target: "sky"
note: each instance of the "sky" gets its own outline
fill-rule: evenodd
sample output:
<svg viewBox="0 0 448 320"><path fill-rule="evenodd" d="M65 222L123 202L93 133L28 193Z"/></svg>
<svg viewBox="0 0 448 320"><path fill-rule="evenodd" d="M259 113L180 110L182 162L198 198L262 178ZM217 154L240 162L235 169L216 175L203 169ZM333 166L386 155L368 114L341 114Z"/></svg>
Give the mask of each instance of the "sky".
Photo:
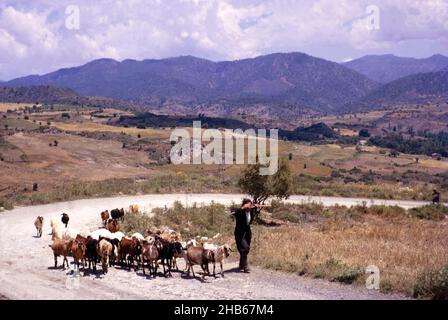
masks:
<svg viewBox="0 0 448 320"><path fill-rule="evenodd" d="M77 66L98 58L129 59L155 59L186 55L192 55L216 61L243 59L276 52L302 52L336 62L348 61L369 54L394 54L400 56L423 58L437 53L448 55L448 0L253 0L81 0L0 0L0 80L7 80L25 75L46 73L65 67Z"/></svg>

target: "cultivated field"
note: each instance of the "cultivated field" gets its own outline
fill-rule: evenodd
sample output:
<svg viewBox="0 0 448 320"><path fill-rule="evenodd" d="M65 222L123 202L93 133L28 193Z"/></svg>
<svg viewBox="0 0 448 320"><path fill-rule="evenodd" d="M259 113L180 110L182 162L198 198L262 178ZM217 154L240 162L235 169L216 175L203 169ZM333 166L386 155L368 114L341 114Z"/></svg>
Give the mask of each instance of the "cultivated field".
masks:
<svg viewBox="0 0 448 320"><path fill-rule="evenodd" d="M0 112L10 110L22 110L26 107L31 107L34 105L31 103L14 103L0 102Z"/></svg>
<svg viewBox="0 0 448 320"><path fill-rule="evenodd" d="M65 131L79 132L83 131L92 132L105 132L122 133L133 136L137 137L139 135L144 138L159 139L169 139L171 132L169 129L155 129L149 128L143 129L131 128L127 128L114 126L90 122L86 122L80 123L70 123L56 122L52 123L52 126Z"/></svg>

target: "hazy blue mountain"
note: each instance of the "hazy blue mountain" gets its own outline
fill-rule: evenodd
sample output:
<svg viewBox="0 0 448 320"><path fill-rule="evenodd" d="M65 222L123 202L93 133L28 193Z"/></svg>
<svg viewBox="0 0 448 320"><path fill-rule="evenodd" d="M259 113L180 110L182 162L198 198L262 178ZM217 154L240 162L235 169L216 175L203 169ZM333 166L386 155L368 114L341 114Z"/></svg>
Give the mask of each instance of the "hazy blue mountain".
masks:
<svg viewBox="0 0 448 320"><path fill-rule="evenodd" d="M220 102L240 104L266 103L276 105L295 105L321 111L332 111L344 104L359 99L378 86L375 82L362 75L339 64L310 56L302 53L277 53L244 60L216 62L189 56L157 60L125 60L121 62L110 59L96 60L79 67L61 69L45 75L34 75L12 80L3 85L12 86L49 85L67 87L82 95L91 96L104 96L119 99L135 100L143 104L150 104L157 100L161 103L167 99L178 101L183 104L194 104L208 102Z"/></svg>
<svg viewBox="0 0 448 320"><path fill-rule="evenodd" d="M386 83L412 74L434 72L442 70L444 68L448 67L448 57L441 55L434 55L428 58L420 59L399 57L389 54L387 55L369 55L343 64L343 65L360 73L375 81L382 83Z"/></svg>
<svg viewBox="0 0 448 320"><path fill-rule="evenodd" d="M414 104L448 102L448 71L446 68L444 71L425 73L421 73L405 77L386 84L375 90L357 102L348 104L345 108L348 111L359 109L375 109L379 107L384 107L402 104Z"/></svg>

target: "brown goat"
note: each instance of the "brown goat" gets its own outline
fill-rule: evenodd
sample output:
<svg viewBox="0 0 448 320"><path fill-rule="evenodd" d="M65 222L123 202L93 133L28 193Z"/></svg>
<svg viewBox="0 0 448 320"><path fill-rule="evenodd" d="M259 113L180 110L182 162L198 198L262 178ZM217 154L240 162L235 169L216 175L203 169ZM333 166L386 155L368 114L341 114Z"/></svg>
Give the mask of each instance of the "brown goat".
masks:
<svg viewBox="0 0 448 320"><path fill-rule="evenodd" d="M41 237L42 236L42 232L44 219L42 216L38 216L35 221L34 223L37 233L37 237Z"/></svg>
<svg viewBox="0 0 448 320"><path fill-rule="evenodd" d="M75 241L78 241L84 243L86 246L88 241L88 238L85 237L80 235L81 234L78 234L75 239Z"/></svg>
<svg viewBox="0 0 448 320"><path fill-rule="evenodd" d="M110 262L110 256L112 255L113 251L113 245L106 239L100 238L97 248L98 255L101 257L103 274L104 273L105 275L108 271L108 269Z"/></svg>
<svg viewBox="0 0 448 320"><path fill-rule="evenodd" d="M187 258L186 260L188 264L187 271L189 275L190 267L194 278L195 276L193 265L200 265L203 271L202 279L204 279L207 272L209 275L209 270L208 266L209 262L214 261L214 251L198 247L191 246L187 248L186 256Z"/></svg>
<svg viewBox="0 0 448 320"><path fill-rule="evenodd" d="M57 257L59 256L63 256L63 262L62 266L64 270L65 268L65 262L67 263L67 267L69 267L69 262L68 264L67 256L70 252L73 241L74 240L69 240L57 239L58 238L54 239L52 244L51 247L53 251L55 264L55 268L57 268Z"/></svg>
<svg viewBox="0 0 448 320"><path fill-rule="evenodd" d="M74 259L74 264L77 265L78 270L79 270L80 262L82 262L83 268L85 267L86 263L86 250L87 252L86 243L82 240L76 240L72 243L71 247L71 251Z"/></svg>
<svg viewBox="0 0 448 320"><path fill-rule="evenodd" d="M117 220L112 219L108 219L110 220L107 223L107 229L112 233L118 232L120 230L120 226Z"/></svg>
<svg viewBox="0 0 448 320"><path fill-rule="evenodd" d="M145 262L147 262L150 275L156 276L156 274L158 266L158 260L160 259L160 255L159 250L161 250L161 246L160 242L156 241L152 243L151 243L147 241L143 241L142 245L141 262L142 266L143 274L145 274Z"/></svg>
<svg viewBox="0 0 448 320"><path fill-rule="evenodd" d="M138 269L138 264L136 268L134 265L134 260L138 257L140 257L142 248L140 242L137 238L128 239L124 237L123 237L120 242L119 247L119 251L118 253L121 264L124 266L123 262L125 262L126 263L129 259L128 266L129 270L131 269L131 265L136 269Z"/></svg>
<svg viewBox="0 0 448 320"><path fill-rule="evenodd" d="M109 221L110 215L108 210L104 210L106 211L101 212L100 217L101 215L101 219L103 223L103 226L106 226L108 219Z"/></svg>
<svg viewBox="0 0 448 320"><path fill-rule="evenodd" d="M139 213L139 206L135 204L131 205L129 207L129 212L136 214L134 213Z"/></svg>

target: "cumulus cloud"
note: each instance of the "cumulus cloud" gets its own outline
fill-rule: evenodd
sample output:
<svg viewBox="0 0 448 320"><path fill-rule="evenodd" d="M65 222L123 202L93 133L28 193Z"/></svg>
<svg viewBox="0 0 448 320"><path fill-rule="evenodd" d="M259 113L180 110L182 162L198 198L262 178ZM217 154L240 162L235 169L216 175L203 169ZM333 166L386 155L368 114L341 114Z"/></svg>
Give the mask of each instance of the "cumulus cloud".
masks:
<svg viewBox="0 0 448 320"><path fill-rule="evenodd" d="M107 57L121 60L129 58L134 59L159 58L189 54L216 60L239 59L278 51L300 51L331 60L338 61L367 54L391 53L410 56L426 56L437 53L448 54L448 2L444 0L421 1L417 0L338 0L244 0L119 0L115 1L61 0L56 2L51 0L3 0L0 5L0 79L4 80L23 75L48 72L58 68L82 64L93 59ZM80 30L72 30L66 27L66 7L74 4L80 9ZM365 10L372 5L378 7L380 20L379 29L369 27L373 17Z"/></svg>

